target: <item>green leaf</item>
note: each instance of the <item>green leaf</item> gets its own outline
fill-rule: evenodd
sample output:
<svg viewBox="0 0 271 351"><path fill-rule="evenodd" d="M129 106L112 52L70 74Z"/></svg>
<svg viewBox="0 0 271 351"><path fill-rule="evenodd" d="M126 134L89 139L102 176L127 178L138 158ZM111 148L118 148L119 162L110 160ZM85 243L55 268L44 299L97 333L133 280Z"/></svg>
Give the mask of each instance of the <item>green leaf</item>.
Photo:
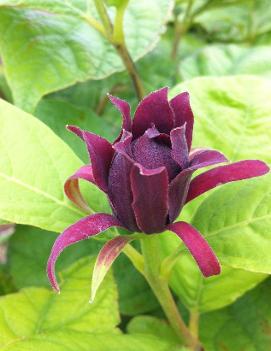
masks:
<svg viewBox="0 0 271 351"><path fill-rule="evenodd" d="M188 204L181 213L180 218L190 221L195 225L208 240L223 264L223 270L220 276L204 279L193 260L187 252L183 251L172 275L171 282L173 289L189 309L196 309L203 312L219 308L231 303L237 298L263 280L270 271L270 265L268 245L270 237L268 233L270 200L267 195L270 191L270 175L259 178L226 185L203 196ZM270 82L266 80L250 76L238 76L223 78L197 78L179 85L174 89L172 95L176 95L180 91L188 90L191 96L192 106L195 116L194 146L204 146L217 149L225 153L230 160L251 159L257 158L270 162L270 117L271 113ZM161 235L162 246L166 254L170 254L180 244L179 240L171 235ZM208 238L209 233L215 229L219 235ZM228 234L226 243L224 235ZM254 271L263 273L253 273L248 271ZM233 227L228 227L231 223Z"/></svg>
<svg viewBox="0 0 271 351"><path fill-rule="evenodd" d="M189 253L183 251L172 273L170 283L174 291L188 309L201 312L205 312L221 308L234 302L239 297L243 295L247 291L253 288L267 277L267 275L262 273L252 273L244 270L231 268L223 264L222 267L222 272L220 275L208 278L204 278Z"/></svg>
<svg viewBox="0 0 271 351"><path fill-rule="evenodd" d="M218 0L206 1L201 11L197 11L199 15L197 15L194 21L194 25L199 25L201 29L205 32L207 38L213 40L225 42L245 42L252 43L265 40L265 36L270 36L270 31L271 27L270 23L271 15L271 10L269 0L245 0L241 1L237 0L226 0L224 1ZM196 1L200 4L201 0Z"/></svg>
<svg viewBox="0 0 271 351"><path fill-rule="evenodd" d="M133 334L141 334L154 335L173 344L176 343L178 345L179 339L166 321L155 317L149 316L137 316L132 319L127 326L128 333Z"/></svg>
<svg viewBox="0 0 271 351"><path fill-rule="evenodd" d="M271 221L271 174L262 177L237 183L228 184L223 188L219 189L202 202L193 219L193 224L206 238L218 256L221 262L236 268L239 268L254 272L271 273L271 259L270 255L271 245L271 235L270 231Z"/></svg>
<svg viewBox="0 0 271 351"><path fill-rule="evenodd" d="M112 141L117 137L122 123L120 121L118 130L113 124L109 124L108 121L101 117L97 116L94 112L87 108L74 106L75 105L57 98L47 98L41 100L37 107L35 114L38 118L50 127L60 138L64 140L85 163L89 162L88 154L84 143L77 137L76 137L71 133L66 130L65 126L68 124L80 125L80 128L88 130L96 134L100 135L109 140Z"/></svg>
<svg viewBox="0 0 271 351"><path fill-rule="evenodd" d="M195 123L193 143L193 147L203 146L215 148L225 153L228 158L232 161L244 159L260 159L265 161L271 163L271 147L270 143L271 133L270 125L271 121L271 81L253 76L237 76L233 77L228 77L216 78L208 77L196 78L176 86L171 92L171 97L182 91L188 90L191 97L192 106L195 116Z"/></svg>
<svg viewBox="0 0 271 351"><path fill-rule="evenodd" d="M22 339L23 346L23 339L34 339L45 334L54 334L61 328L62 332L74 331L75 332L103 332L114 329L119 320L117 305L117 294L115 284L109 274L104 281L103 287L97 295L96 301L91 306L88 302L91 271L93 267L93 259L83 258L66 271L61 274L62 290L61 294L56 294L50 290L39 288L27 288L16 294L8 295L1 299L0 303L2 312L0 318L2 346L6 347L13 342ZM8 324L5 323L5 317L8 322ZM110 313L106 314L106 311L110 311Z"/></svg>
<svg viewBox="0 0 271 351"><path fill-rule="evenodd" d="M37 119L0 99L0 134L1 138L0 149L0 218L12 222L32 225L54 231L60 231L80 218L83 214L70 203L64 196L63 187L64 181L77 169L81 166L81 162L64 142L60 139L45 125Z"/></svg>
<svg viewBox="0 0 271 351"><path fill-rule="evenodd" d="M15 233L9 242L8 259L8 266L14 282L17 288L21 288L31 286L41 286L48 287L50 286L46 272L46 265L51 249L56 238L57 238L57 234L37 228L17 225ZM61 271L80 257L90 254L96 255L103 244L96 240L85 240L69 247L62 253L57 262L57 267L56 271Z"/></svg>
<svg viewBox="0 0 271 351"><path fill-rule="evenodd" d="M61 274L62 282L61 294L58 295L49 290L40 288L27 288L16 294L7 295L0 300L0 322L2 350L17 351L27 350L56 351L76 350L81 351L88 350L90 346L94 351L139 351L171 351L170 344L164 342L153 336L144 337L139 335L122 335L116 326L119 322L116 287L110 274L106 277L93 304L88 304L90 275L94 263L94 259L83 258L66 271Z"/></svg>
<svg viewBox="0 0 271 351"><path fill-rule="evenodd" d="M182 60L179 69L181 77L186 80L199 76L217 76L243 74L250 74L261 75L267 78L271 76L271 51L270 46L260 46L247 48L236 45L211 45L205 47L202 49Z"/></svg>
<svg viewBox="0 0 271 351"><path fill-rule="evenodd" d="M29 286L40 286L49 287L49 282L46 273L46 264L53 244L57 236L57 234L32 227L24 226L17 226L16 232L9 242L8 259L8 264L9 272L12 276L14 283L17 288L21 288ZM151 311L158 308L158 303L145 280L132 265L128 258L124 255L120 255L113 265L114 273L117 283L119 294L120 312L125 315L134 315ZM103 243L97 240L92 239L80 242L67 248L58 259L56 271L59 272L81 257L90 254L97 255Z"/></svg>
<svg viewBox="0 0 271 351"><path fill-rule="evenodd" d="M112 45L89 23L97 20L97 15L93 1L86 2L82 0L75 1L69 0L65 2L52 0L41 2L37 0L25 1L9 0L11 1L0 1L0 48L7 79L12 91L14 100L17 105L29 111L33 111L34 107L43 95L71 85L79 81L84 81L88 79L101 79L113 73L124 69L122 62ZM160 34L165 31L165 23L168 19L173 5L173 1L163 0L130 0L125 12L124 27L126 42L132 58L136 61L154 48L159 39Z"/></svg>
<svg viewBox="0 0 271 351"><path fill-rule="evenodd" d="M271 322L270 292L271 286L271 280L269 279L260 285L255 289L244 296L231 306L222 310L206 314L201 317L200 326L200 337L208 351L223 351L227 350L234 351L265 351L271 349L271 338L270 334Z"/></svg>

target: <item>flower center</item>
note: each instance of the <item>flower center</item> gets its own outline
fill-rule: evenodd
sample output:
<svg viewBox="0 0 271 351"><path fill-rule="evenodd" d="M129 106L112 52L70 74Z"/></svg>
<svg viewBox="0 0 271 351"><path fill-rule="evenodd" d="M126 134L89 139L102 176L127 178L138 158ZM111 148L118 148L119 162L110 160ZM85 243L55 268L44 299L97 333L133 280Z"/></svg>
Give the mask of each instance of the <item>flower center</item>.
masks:
<svg viewBox="0 0 271 351"><path fill-rule="evenodd" d="M159 168L157 167L165 166L168 172L169 180L171 180L179 173L181 169L179 165L174 161L171 155L171 148L161 142L154 139L150 139L144 135L136 139L132 144L132 150L134 159L143 166L149 169Z"/></svg>

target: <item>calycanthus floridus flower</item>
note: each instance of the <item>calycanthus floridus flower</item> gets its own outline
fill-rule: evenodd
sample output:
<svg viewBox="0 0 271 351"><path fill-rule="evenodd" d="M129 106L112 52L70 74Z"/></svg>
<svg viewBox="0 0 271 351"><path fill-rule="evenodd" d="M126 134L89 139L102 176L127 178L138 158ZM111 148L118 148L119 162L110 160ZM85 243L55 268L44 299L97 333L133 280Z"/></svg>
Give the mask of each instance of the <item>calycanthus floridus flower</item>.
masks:
<svg viewBox="0 0 271 351"><path fill-rule="evenodd" d="M55 262L60 253L68 246L79 241L98 234L113 226L125 228L132 232L155 234L168 230L176 234L188 248L205 277L220 274L220 266L217 258L207 242L196 229L184 221L174 222L185 204L209 190L224 183L260 176L268 172L269 168L264 162L257 160L246 160L216 167L190 179L196 170L228 161L222 153L216 150L205 148L191 149L194 119L189 100L189 95L186 91L168 101L168 87L150 93L139 103L133 119L131 119L129 103L109 95L111 101L122 114L123 122L121 133L113 144L99 136L74 126L68 126L69 130L74 133L85 142L92 163L82 167L65 182L65 194L79 207L87 211L88 207L80 192L78 180L83 179L93 183L107 194L113 214L92 214L80 220L65 230L54 243L48 262L47 273L52 286L59 291L55 275ZM129 234L115 238L105 244L98 257L94 271L96 283L92 290L93 297L106 272L114 260L129 241Z"/></svg>

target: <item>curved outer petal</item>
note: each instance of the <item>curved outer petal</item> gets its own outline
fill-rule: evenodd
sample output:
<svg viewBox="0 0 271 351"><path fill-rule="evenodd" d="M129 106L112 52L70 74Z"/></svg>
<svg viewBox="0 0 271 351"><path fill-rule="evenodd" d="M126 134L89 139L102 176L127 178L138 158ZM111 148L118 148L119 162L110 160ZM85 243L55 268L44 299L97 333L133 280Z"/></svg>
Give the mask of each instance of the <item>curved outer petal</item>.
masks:
<svg viewBox="0 0 271 351"><path fill-rule="evenodd" d="M91 295L90 302L92 303L94 300L98 289L107 273L115 260L119 255L124 248L130 241L135 240L131 236L127 236L121 235L123 236L118 236L107 242L100 251L97 258L94 268L92 277L91 290Z"/></svg>
<svg viewBox="0 0 271 351"><path fill-rule="evenodd" d="M185 134L186 128L186 124L185 124L181 127L176 128L170 131L170 137L172 148L172 158L180 165L182 169L187 167L189 162L188 155L188 148L186 139Z"/></svg>
<svg viewBox="0 0 271 351"><path fill-rule="evenodd" d="M185 169L176 176L171 182L169 186L169 222L173 222L176 219L185 203L186 198L189 188L190 181L194 170Z"/></svg>
<svg viewBox="0 0 271 351"><path fill-rule="evenodd" d="M79 179L83 179L88 181L94 184L96 184L93 176L92 170L92 166L90 165L86 165L84 166L83 166L79 169L71 176L67 179L64 185L64 190L67 197L76 205L80 208L88 212L90 212L90 208L89 208L87 203L84 199L80 191L79 184Z"/></svg>
<svg viewBox="0 0 271 351"><path fill-rule="evenodd" d="M132 207L133 207L138 227L144 232L149 234L162 232L165 228L167 220L168 210L168 175L165 167L162 167L154 169L146 169L139 164L135 164L132 169L131 174L131 182L133 197Z"/></svg>
<svg viewBox="0 0 271 351"><path fill-rule="evenodd" d="M174 112L175 119L175 123L174 125L175 127L179 127L185 124L186 122L186 137L188 148L189 151L191 149L192 139L193 130L194 118L190 103L189 93L187 92L183 92L175 97L169 102Z"/></svg>
<svg viewBox="0 0 271 351"><path fill-rule="evenodd" d="M130 149L130 145L132 137L131 133L125 131L122 137L122 140L115 144L114 148L116 151L115 157L112 163L110 170L109 177L109 181L108 196L114 213L117 217L129 230L134 231L139 231L134 214L132 207L132 203L133 199L130 181L130 175L131 169L135 161L131 159L129 155Z"/></svg>
<svg viewBox="0 0 271 351"><path fill-rule="evenodd" d="M219 163L228 162L228 159L220 152L216 150L210 149L198 149L193 151L189 154L190 158L189 169L197 170L198 169L212 165Z"/></svg>
<svg viewBox="0 0 271 351"><path fill-rule="evenodd" d="M190 201L204 193L222 184L239 180L251 178L263 175L269 172L269 168L264 162L257 160L246 160L234 163L228 165L222 166L214 168L199 175L192 180L190 186L186 201L186 203Z"/></svg>
<svg viewBox="0 0 271 351"><path fill-rule="evenodd" d="M75 126L67 126L68 130L74 133L78 136L85 141L88 150L92 165L95 182L99 188L105 192L107 192L108 188L108 180L109 168L113 157L114 151L111 144L105 139L90 132L84 131L79 128Z"/></svg>
<svg viewBox="0 0 271 351"><path fill-rule="evenodd" d="M168 226L168 229L175 233L182 240L189 250L197 263L202 273L206 277L219 274L221 270L219 262L216 256L206 240L205 240L197 230L189 224L185 222L176 222Z"/></svg>
<svg viewBox="0 0 271 351"><path fill-rule="evenodd" d="M127 131L131 131L132 123L130 112L130 104L125 101L117 97L108 94L108 97L110 100L120 112L122 115L123 121L122 125L122 129L124 129Z"/></svg>
<svg viewBox="0 0 271 351"><path fill-rule="evenodd" d="M173 127L174 119L174 115L167 98L168 91L167 87L158 90L153 92L144 98L139 104L136 110L132 126L132 132L134 137L138 137L154 124L157 129L162 133L167 133L168 135Z"/></svg>
<svg viewBox="0 0 271 351"><path fill-rule="evenodd" d="M98 234L113 226L122 226L120 222L116 218L111 215L110 214L97 214L91 215L80 220L76 223L67 228L63 233L59 235L54 244L52 248L50 256L48 260L47 267L47 271L48 277L52 286L55 290L60 291L55 275L55 264L58 257L63 250L67 247L77 242Z"/></svg>
<svg viewBox="0 0 271 351"><path fill-rule="evenodd" d="M15 226L17 226L13 223L6 223L8 224L4 224L0 225L0 240L1 242L1 238L6 237L4 236L8 236L14 233L15 231Z"/></svg>
<svg viewBox="0 0 271 351"><path fill-rule="evenodd" d="M226 160L225 156L219 152L215 150L203 149L199 149L192 152L192 155L189 167L180 172L171 182L169 188L169 221L172 222L176 219L180 212L186 201L186 198L190 188L190 183L192 175L197 169L221 162L225 162Z"/></svg>

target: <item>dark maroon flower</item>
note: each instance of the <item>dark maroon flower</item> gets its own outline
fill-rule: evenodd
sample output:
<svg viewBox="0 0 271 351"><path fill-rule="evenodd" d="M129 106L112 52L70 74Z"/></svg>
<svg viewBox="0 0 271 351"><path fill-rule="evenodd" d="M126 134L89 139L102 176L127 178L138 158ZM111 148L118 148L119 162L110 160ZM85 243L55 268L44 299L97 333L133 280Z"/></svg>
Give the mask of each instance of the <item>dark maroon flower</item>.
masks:
<svg viewBox="0 0 271 351"><path fill-rule="evenodd" d="M191 181L192 174L200 168L221 163L227 162L226 157L219 151L203 148L191 149L194 118L189 101L189 94L185 92L168 101L168 88L163 88L150 94L141 101L136 110L133 120L130 115L130 107L128 103L116 97L109 96L110 100L122 114L123 122L121 133L115 142L111 144L103 138L74 126L67 128L81 138L86 144L92 165L84 166L68 179L65 185L65 192L69 199L82 209L89 210L79 190L78 179L82 178L95 184L107 194L112 209L113 215L105 214L94 214L82 219L65 230L57 239L53 247L48 263L48 272L49 278L54 288L58 289L54 271L55 261L63 249L71 244L97 234L113 226L123 227L133 232L140 232L148 234L159 233L169 230L177 234L188 248L205 276L219 274L220 268L218 260L206 241L195 228L184 222L173 223L186 203L205 192L221 184L262 175L268 172L268 166L261 161L255 160L242 161L214 168L197 176ZM122 249L128 240L116 240L110 247L116 253L113 249L119 241ZM101 255L104 262L107 256Z"/></svg>

